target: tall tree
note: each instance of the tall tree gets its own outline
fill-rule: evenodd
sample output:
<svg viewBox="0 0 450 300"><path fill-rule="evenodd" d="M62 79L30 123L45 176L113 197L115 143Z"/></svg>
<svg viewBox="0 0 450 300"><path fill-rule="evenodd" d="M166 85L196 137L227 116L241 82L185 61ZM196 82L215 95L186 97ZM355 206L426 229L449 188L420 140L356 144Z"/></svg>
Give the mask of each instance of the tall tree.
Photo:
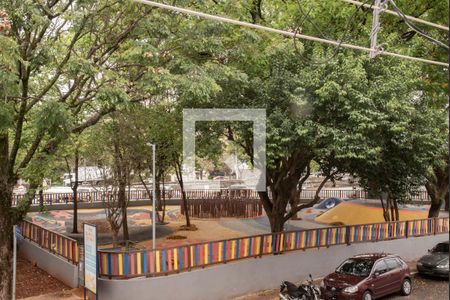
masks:
<svg viewBox="0 0 450 300"><path fill-rule="evenodd" d="M174 93L184 107L232 108L241 107L267 108L268 117L267 148L268 153L267 182L272 198L268 191L259 193L274 232L282 230L284 223L299 210L314 204L297 205L288 213L286 209L288 203L296 203L301 185L308 176L308 167L312 160L325 163L322 169L327 170L331 176L340 171L358 171L362 178L370 177L358 165L369 164L369 172L388 173L390 191L392 195L414 188L424 179L424 172L435 155L436 143L426 131L434 132L433 122L426 123L420 115L429 103L420 79L425 80L430 70L425 71L416 65L396 59L381 57L371 60L363 53L329 47L316 43L303 43L210 21L197 22L195 33L188 29L191 38L184 38L184 47L177 50L179 64L172 63L170 73L182 72L192 79L187 87L180 82L173 86ZM208 1L202 5L202 11L210 11L252 22L263 22L271 27L288 28L309 34L361 44L367 42L371 26L369 12L337 2L319 1L307 16L297 1L276 1L266 2L244 1L232 6ZM251 146L252 142L249 127L245 125L231 127L231 136L247 152L250 162L252 159ZM389 33L385 43L399 42L398 18L391 17L386 24ZM187 37L184 27L181 23L174 35ZM411 45L394 45L399 52L406 51ZM422 40L414 38L415 50L424 45ZM412 135L405 139L400 130L411 130ZM389 162L398 163L392 157L397 158L400 167L397 171ZM329 167L329 160L332 156L337 165ZM438 68L434 74L444 74L443 70ZM413 155L414 151L423 151L423 155ZM255 14L255 2L261 15ZM427 116L434 117L431 112L425 111ZM378 144L376 139L381 139L385 143ZM415 101L426 104L416 106ZM426 55L433 58L431 50ZM402 156L402 150L410 154ZM193 2L185 1L195 7ZM384 129L389 129L385 136Z"/></svg>
<svg viewBox="0 0 450 300"><path fill-rule="evenodd" d="M118 78L110 69L121 67L112 59L122 43L134 35L139 22L151 11L142 7L110 0L92 2L67 0L61 0L46 2L28 0L24 1L5 0L0 2L0 6L9 15L8 36L1 32L2 48L8 51L7 61L2 61L2 77L6 66L8 81L1 81L9 88L2 90L2 113L8 113L7 123L2 120L3 127L0 136L0 164L2 168L0 184L0 230L0 298L9 299L11 294L11 253L12 226L20 221L29 208L31 196L15 207L11 207L12 190L17 180L32 169L45 169L46 163L56 151L60 143L71 133L77 134L96 123L105 115L114 110L117 102L123 100L116 86ZM30 179L30 194L32 195L42 180L35 176ZM80 122L66 122L72 118Z"/></svg>

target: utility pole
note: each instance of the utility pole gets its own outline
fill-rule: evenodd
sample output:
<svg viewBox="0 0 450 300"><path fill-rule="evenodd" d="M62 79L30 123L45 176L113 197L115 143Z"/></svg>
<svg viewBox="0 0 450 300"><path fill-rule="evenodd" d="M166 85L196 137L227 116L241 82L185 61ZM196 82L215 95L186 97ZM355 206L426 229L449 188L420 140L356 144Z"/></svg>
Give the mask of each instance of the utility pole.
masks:
<svg viewBox="0 0 450 300"><path fill-rule="evenodd" d="M156 262L156 201L155 203L156 195L156 144L152 143L147 143L147 145L152 147L152 249L154 262Z"/></svg>
<svg viewBox="0 0 450 300"><path fill-rule="evenodd" d="M13 273L12 292L12 300L16 300L16 288L17 268L17 229L20 228L16 225L14 225L13 228Z"/></svg>
<svg viewBox="0 0 450 300"><path fill-rule="evenodd" d="M377 36L380 29L380 14L387 4L387 0L375 0L373 12L373 16L372 27L370 35L371 44L370 46L371 50L370 55L369 53L370 58L374 58L378 55L379 49L379 47L377 43Z"/></svg>

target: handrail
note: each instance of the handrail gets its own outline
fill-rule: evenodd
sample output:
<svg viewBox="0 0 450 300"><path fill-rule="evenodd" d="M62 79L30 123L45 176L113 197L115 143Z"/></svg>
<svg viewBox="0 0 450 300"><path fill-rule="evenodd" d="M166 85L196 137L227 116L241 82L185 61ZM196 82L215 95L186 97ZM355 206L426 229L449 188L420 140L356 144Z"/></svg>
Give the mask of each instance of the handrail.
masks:
<svg viewBox="0 0 450 300"><path fill-rule="evenodd" d="M73 264L77 265L79 261L79 254L78 243L76 240L66 236L60 233L50 230L26 220L23 220L20 225L21 233L24 238L34 242L40 247L47 250L52 253L60 256L66 259Z"/></svg>

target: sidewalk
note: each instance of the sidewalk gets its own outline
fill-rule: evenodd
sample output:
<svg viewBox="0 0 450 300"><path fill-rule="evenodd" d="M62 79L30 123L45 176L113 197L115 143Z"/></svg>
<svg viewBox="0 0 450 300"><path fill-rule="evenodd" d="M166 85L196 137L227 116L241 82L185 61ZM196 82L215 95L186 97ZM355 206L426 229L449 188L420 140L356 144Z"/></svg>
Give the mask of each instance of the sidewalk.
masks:
<svg viewBox="0 0 450 300"><path fill-rule="evenodd" d="M81 288L70 290L58 292L43 295L30 297L26 298L21 298L24 300L52 300L56 299L73 300L79 300L83 299L83 291L84 290Z"/></svg>

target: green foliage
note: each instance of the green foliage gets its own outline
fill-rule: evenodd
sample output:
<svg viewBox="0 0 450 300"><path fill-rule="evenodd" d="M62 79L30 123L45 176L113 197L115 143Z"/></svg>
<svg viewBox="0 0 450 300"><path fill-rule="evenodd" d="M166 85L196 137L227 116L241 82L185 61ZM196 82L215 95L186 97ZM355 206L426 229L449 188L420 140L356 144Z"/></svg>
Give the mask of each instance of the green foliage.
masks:
<svg viewBox="0 0 450 300"><path fill-rule="evenodd" d="M15 80L16 76L16 67L15 62L18 57L17 45L14 40L0 33L0 104L0 133L5 133L13 124L13 114L14 106L10 102L6 101L7 97L15 96L18 90L18 86Z"/></svg>
<svg viewBox="0 0 450 300"><path fill-rule="evenodd" d="M54 138L65 138L72 128L73 124L73 116L64 104L54 101L46 102L36 110L36 116L33 116L33 120L34 124L30 125L36 130L37 133L46 132L50 136Z"/></svg>

